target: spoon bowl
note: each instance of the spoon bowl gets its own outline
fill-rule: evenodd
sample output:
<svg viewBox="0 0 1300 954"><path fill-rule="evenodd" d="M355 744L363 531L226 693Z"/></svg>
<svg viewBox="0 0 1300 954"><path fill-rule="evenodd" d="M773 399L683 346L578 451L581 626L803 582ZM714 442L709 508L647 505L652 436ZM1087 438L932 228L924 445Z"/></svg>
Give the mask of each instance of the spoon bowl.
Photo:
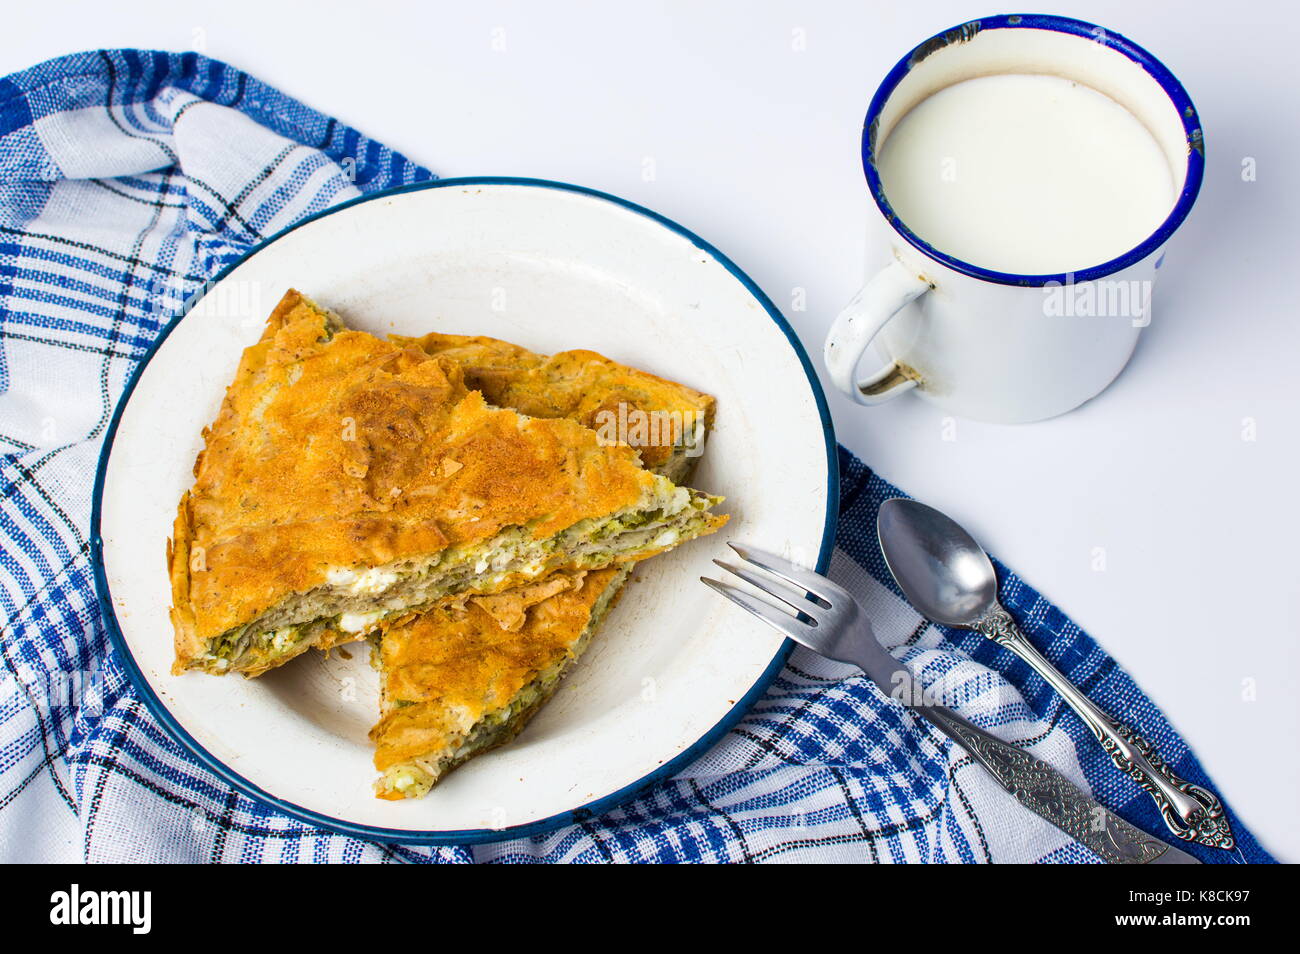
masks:
<svg viewBox="0 0 1300 954"><path fill-rule="evenodd" d="M879 542L888 567L906 598L921 614L939 624L971 627L996 605L997 582L994 567L984 550L962 527L942 512L917 501L893 497L880 506L877 524Z"/></svg>

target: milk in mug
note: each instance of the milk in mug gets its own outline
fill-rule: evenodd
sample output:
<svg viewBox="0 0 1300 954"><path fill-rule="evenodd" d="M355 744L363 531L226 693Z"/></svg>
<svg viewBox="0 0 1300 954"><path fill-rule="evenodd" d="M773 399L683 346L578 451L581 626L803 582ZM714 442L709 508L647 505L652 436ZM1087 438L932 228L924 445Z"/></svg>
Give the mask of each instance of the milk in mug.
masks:
<svg viewBox="0 0 1300 954"><path fill-rule="evenodd" d="M1108 262L1139 245L1158 228L1174 207L1178 191L1169 162L1150 131L1122 105L1084 84L1053 75L1005 74L970 78L934 93L912 108L890 133L879 154L878 169L887 199L902 222L937 250L969 264L1007 273L1037 275L1075 272Z"/></svg>

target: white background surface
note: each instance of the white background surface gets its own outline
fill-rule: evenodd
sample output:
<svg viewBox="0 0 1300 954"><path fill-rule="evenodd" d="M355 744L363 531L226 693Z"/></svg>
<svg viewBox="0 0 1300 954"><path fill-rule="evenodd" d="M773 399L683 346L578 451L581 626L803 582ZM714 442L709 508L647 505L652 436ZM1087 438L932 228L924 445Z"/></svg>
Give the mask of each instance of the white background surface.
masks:
<svg viewBox="0 0 1300 954"><path fill-rule="evenodd" d="M910 395L882 408L860 409L831 394L839 439L906 491L947 511L1095 636L1158 702L1193 745L1222 791L1269 848L1285 860L1300 860L1297 673L1300 596L1297 393L1300 326L1296 287L1299 131L1293 103L1300 79L1293 43L1297 17L1279 3L1058 2L1037 10L1075 16L1123 33L1157 55L1186 85L1204 120L1208 167L1199 204L1171 246L1156 295L1153 318L1126 373L1098 399L1064 418L1017 428L958 421L953 435L939 412ZM242 68L445 175L506 174L553 178L603 189L652 207L716 243L763 287L797 328L814 357L833 316L867 275L867 203L858 154L861 117L883 74L915 43L940 30L1002 9L984 3L409 3L64 3L49 1L6 8L0 74L64 53L98 47L198 49ZM1242 181L1246 158L1255 160L1256 181Z"/></svg>

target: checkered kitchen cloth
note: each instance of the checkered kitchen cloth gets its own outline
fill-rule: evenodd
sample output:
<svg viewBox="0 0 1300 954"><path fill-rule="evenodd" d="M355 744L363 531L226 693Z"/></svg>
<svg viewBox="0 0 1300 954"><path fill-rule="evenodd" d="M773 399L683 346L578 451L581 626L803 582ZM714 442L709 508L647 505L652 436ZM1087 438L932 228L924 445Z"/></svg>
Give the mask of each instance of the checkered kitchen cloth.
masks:
<svg viewBox="0 0 1300 954"><path fill-rule="evenodd" d="M741 724L695 764L616 810L543 836L467 848L428 848L366 842L310 827L239 793L195 762L144 708L111 649L96 604L87 540L92 475L115 401L171 313L218 271L294 221L351 197L433 177L427 170L235 69L197 55L117 51L68 55L0 81L0 613L4 670L0 687L0 862L32 859L108 861L1096 861L1095 856L1013 802L959 749L881 695L858 673L800 650ZM962 714L1049 761L1139 826L1161 835L1164 830L1148 798L1110 767L1100 748L1043 682L1003 650L975 635L945 630L921 621L891 586L873 541L876 508L894 490L841 450L842 502L833 576L864 600L883 639L929 683L940 676L965 699ZM1154 705L1095 643L1058 610L1004 569L1002 597L1040 647L1097 702L1140 728L1187 779L1209 785L1203 770ZM103 704L74 706L41 688L61 683L49 674L89 673ZM1236 852L1198 851L1209 862L1271 861L1235 816Z"/></svg>

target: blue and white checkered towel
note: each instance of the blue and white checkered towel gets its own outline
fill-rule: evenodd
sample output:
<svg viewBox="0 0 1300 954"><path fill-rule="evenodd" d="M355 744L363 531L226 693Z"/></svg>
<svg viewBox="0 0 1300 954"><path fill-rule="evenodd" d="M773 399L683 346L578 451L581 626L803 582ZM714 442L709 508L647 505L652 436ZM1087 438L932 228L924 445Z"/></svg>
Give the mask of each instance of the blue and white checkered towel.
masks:
<svg viewBox="0 0 1300 954"><path fill-rule="evenodd" d="M800 649L761 701L721 743L675 778L657 785L620 809L548 835L468 848L427 848L371 843L312 828L242 795L204 769L159 726L139 700L110 648L96 607L87 540L92 475L109 417L127 379L171 313L201 284L281 228L346 198L432 177L427 170L232 68L194 54L117 51L66 56L0 81L0 605L4 672L0 692L0 860L193 861L1096 861L1096 857L1014 803L961 750L877 692L863 676ZM1160 836L1165 832L1149 799L1113 768L1083 726L1027 667L981 637L928 625L894 591L873 541L876 509L894 490L843 450L840 533L831 574L864 600L884 641L923 678L960 691L963 715L1047 760L1136 824ZM1002 567L1003 600L1038 646L1102 706L1140 728L1185 778L1209 785L1205 772L1152 703L1087 634ZM1272 860L1235 816L1238 850L1196 850L1206 861L1255 862ZM48 688L87 673L96 704L72 706Z"/></svg>

